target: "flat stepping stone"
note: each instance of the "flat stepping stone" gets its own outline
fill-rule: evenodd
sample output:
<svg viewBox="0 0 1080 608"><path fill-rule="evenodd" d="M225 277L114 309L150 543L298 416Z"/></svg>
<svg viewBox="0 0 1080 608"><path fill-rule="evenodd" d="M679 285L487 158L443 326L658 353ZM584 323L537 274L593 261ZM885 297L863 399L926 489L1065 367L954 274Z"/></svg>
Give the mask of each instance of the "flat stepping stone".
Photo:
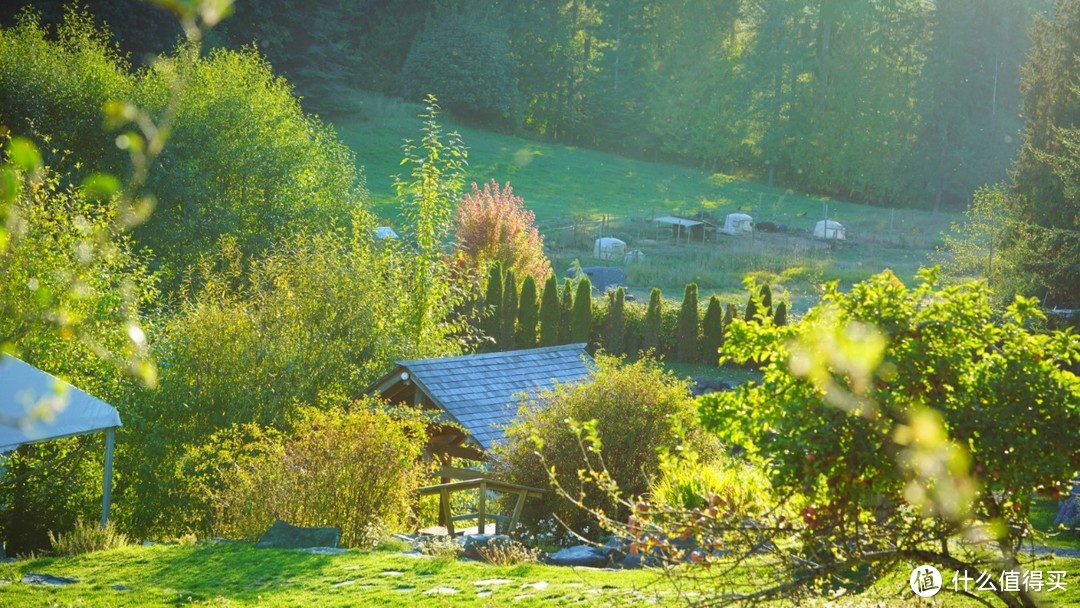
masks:
<svg viewBox="0 0 1080 608"><path fill-rule="evenodd" d="M351 550L347 548L325 547L307 547L298 549L298 551L318 555L337 555L349 552Z"/></svg>
<svg viewBox="0 0 1080 608"><path fill-rule="evenodd" d="M343 570L350 571L358 570L362 567L358 565L354 565L350 566L347 566L343 567Z"/></svg>
<svg viewBox="0 0 1080 608"><path fill-rule="evenodd" d="M515 596L513 599L515 602L530 598L535 597L535 594L523 594L521 595Z"/></svg>
<svg viewBox="0 0 1080 608"><path fill-rule="evenodd" d="M399 586L395 588L395 591L400 592L410 592L414 590L414 587L406 586Z"/></svg>
<svg viewBox="0 0 1080 608"><path fill-rule="evenodd" d="M331 587L335 588L338 587L353 585L356 583L356 580L347 580L332 584Z"/></svg>
<svg viewBox="0 0 1080 608"><path fill-rule="evenodd" d="M129 591L133 590L131 588L121 584L115 584L110 587L110 588L116 591Z"/></svg>
<svg viewBox="0 0 1080 608"><path fill-rule="evenodd" d="M437 587L428 590L423 593L426 595L447 595L460 593L459 589L448 587Z"/></svg>
<svg viewBox="0 0 1080 608"><path fill-rule="evenodd" d="M549 583L545 581L538 581L540 582L522 584L522 589L529 588L537 590L542 590L546 589L549 585Z"/></svg>
<svg viewBox="0 0 1080 608"><path fill-rule="evenodd" d="M388 570L380 573L381 576L388 576L390 577L403 576L405 572L393 570Z"/></svg>
<svg viewBox="0 0 1080 608"><path fill-rule="evenodd" d="M79 583L78 579L55 576L46 574L32 573L28 572L22 577L21 582L28 585L64 586Z"/></svg>
<svg viewBox="0 0 1080 608"><path fill-rule="evenodd" d="M476 597L480 598L484 598L489 597L492 595L492 591L488 590L477 592Z"/></svg>
<svg viewBox="0 0 1080 608"><path fill-rule="evenodd" d="M497 578L495 579L488 579L472 582L476 586L488 586L505 584L515 582L510 579L501 579Z"/></svg>

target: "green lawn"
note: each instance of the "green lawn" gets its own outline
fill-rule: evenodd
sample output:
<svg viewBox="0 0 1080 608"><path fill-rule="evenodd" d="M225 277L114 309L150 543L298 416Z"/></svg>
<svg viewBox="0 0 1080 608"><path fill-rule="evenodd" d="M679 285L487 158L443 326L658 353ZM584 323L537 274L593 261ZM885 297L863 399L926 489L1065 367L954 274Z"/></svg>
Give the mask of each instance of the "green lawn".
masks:
<svg viewBox="0 0 1080 608"><path fill-rule="evenodd" d="M562 274L575 259L588 266L600 263L591 257L591 241L602 230L598 218L609 217L603 234L619 232L634 237L630 247L644 250L646 262L626 268L630 293L645 298L652 287L661 287L668 297L681 297L683 284L697 281L704 297L715 293L728 301L746 301L742 283L747 276L769 283L781 294L786 291L795 311L804 310L817 300L817 284L837 279L845 286L888 268L908 283L940 240L940 233L961 217L956 214L904 209L895 210L820 198L676 165L638 161L606 153L536 141L455 125L446 120L446 128L459 130L469 150L468 180L510 182L536 216L557 273ZM332 121L342 140L352 148L364 170L372 200L378 213L390 223L400 221L391 176L399 173L402 141L419 135L421 106L366 93L356 93L355 105L360 111ZM753 238L718 236L704 244L676 245L650 219L667 214L691 215L704 209L721 219L729 212L743 209L757 220L783 224L804 234L760 235ZM805 236L827 211L829 216L846 224L854 243L833 248Z"/></svg>
<svg viewBox="0 0 1080 608"><path fill-rule="evenodd" d="M708 596L721 587L708 571L696 570L702 577L674 583L661 572L649 570L616 571L532 565L498 567L470 561L455 561L385 552L350 552L339 555L314 555L291 550L259 549L240 543L201 543L194 545L134 546L68 558L38 558L0 565L0 606L166 606L189 605L230 606L531 606L572 605L593 606L686 605L686 600ZM979 605L945 592L929 603L916 603L907 586L906 572L899 572L864 594L832 603L819 599L802 605L867 606L971 606ZM1080 600L1080 559L1060 559L1039 564L1041 569L1068 571L1068 590L1047 596L1048 605L1076 605ZM77 583L63 587L30 586L19 582L27 571L79 579ZM748 570L736 585L744 592L754 588L754 573Z"/></svg>

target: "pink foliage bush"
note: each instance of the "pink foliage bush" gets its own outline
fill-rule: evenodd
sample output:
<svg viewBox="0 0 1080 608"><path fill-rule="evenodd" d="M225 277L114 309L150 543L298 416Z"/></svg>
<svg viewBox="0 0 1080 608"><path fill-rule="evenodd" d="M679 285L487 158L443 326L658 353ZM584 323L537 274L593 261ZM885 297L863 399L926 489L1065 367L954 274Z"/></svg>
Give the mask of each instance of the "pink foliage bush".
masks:
<svg viewBox="0 0 1080 608"><path fill-rule="evenodd" d="M543 239L534 224L535 215L524 208L524 202L522 198L513 194L511 185L507 182L501 190L493 179L480 190L475 183L456 210L454 221L456 238L455 257L460 270L477 276L491 263L500 262L520 280L531 274L538 284L543 284L551 270L550 264L543 252Z"/></svg>

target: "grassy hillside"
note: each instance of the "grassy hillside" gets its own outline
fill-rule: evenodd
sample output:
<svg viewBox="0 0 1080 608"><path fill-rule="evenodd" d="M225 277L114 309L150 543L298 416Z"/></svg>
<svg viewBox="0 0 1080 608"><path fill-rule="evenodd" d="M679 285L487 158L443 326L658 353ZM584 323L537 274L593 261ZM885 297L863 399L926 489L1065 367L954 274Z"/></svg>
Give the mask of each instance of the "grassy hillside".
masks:
<svg viewBox="0 0 1080 608"><path fill-rule="evenodd" d="M670 164L637 161L607 153L540 142L460 126L447 122L448 129L458 129L469 149L469 181L509 181L536 216L557 271L562 272L574 258L591 265L589 245L598 234L622 233L635 238L631 246L646 252L646 264L627 269L631 292L642 297L652 287L662 287L667 295L678 295L686 282L697 281L705 294L717 293L730 300L743 299L742 281L748 276L771 283L802 308L816 299L815 285L827 280L856 281L889 267L908 282L958 215L920 210L881 208L821 198ZM389 223L396 223L398 214L391 175L399 173L402 141L419 135L421 106L370 94L357 94L357 112L332 121L342 139L356 152L377 210ZM718 236L703 244L676 245L650 219L667 214L692 215L704 210L720 220L729 212L745 211L757 220L787 225L794 234L760 235L755 239ZM852 243L835 249L807 237L815 222L826 215L847 225Z"/></svg>

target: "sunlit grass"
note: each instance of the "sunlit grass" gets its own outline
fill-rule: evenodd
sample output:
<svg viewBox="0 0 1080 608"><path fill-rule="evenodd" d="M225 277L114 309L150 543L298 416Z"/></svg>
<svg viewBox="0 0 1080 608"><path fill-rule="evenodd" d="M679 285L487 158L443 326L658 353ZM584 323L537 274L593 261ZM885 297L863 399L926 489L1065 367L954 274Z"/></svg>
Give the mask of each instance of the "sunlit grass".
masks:
<svg viewBox="0 0 1080 608"><path fill-rule="evenodd" d="M135 546L65 558L38 558L0 565L0 606L170 606L183 605L276 607L281 606L530 606L573 605L588 606L687 605L687 600L702 599L723 590L751 591L769 582L751 561L720 581L714 576L725 569L678 571L679 575L694 574L675 581L656 569L623 571L566 568L534 564L495 566L469 561L451 561L384 552L351 552L340 555L315 555L291 550L259 549L240 543L202 543L195 545ZM907 587L908 565L904 565L863 594L831 601L825 596L802 598L801 605L848 607L861 606L979 606L974 602L944 591L932 604L916 603ZM1080 600L1080 588L1072 577L1080 570L1080 560L1061 558L1034 566L1046 570L1064 570L1070 573L1068 590L1045 597L1050 605L1073 605ZM27 571L78 579L76 584L63 587L30 586L18 582ZM457 591L444 594L431 592L439 588ZM791 603L773 602L765 606L785 606Z"/></svg>

